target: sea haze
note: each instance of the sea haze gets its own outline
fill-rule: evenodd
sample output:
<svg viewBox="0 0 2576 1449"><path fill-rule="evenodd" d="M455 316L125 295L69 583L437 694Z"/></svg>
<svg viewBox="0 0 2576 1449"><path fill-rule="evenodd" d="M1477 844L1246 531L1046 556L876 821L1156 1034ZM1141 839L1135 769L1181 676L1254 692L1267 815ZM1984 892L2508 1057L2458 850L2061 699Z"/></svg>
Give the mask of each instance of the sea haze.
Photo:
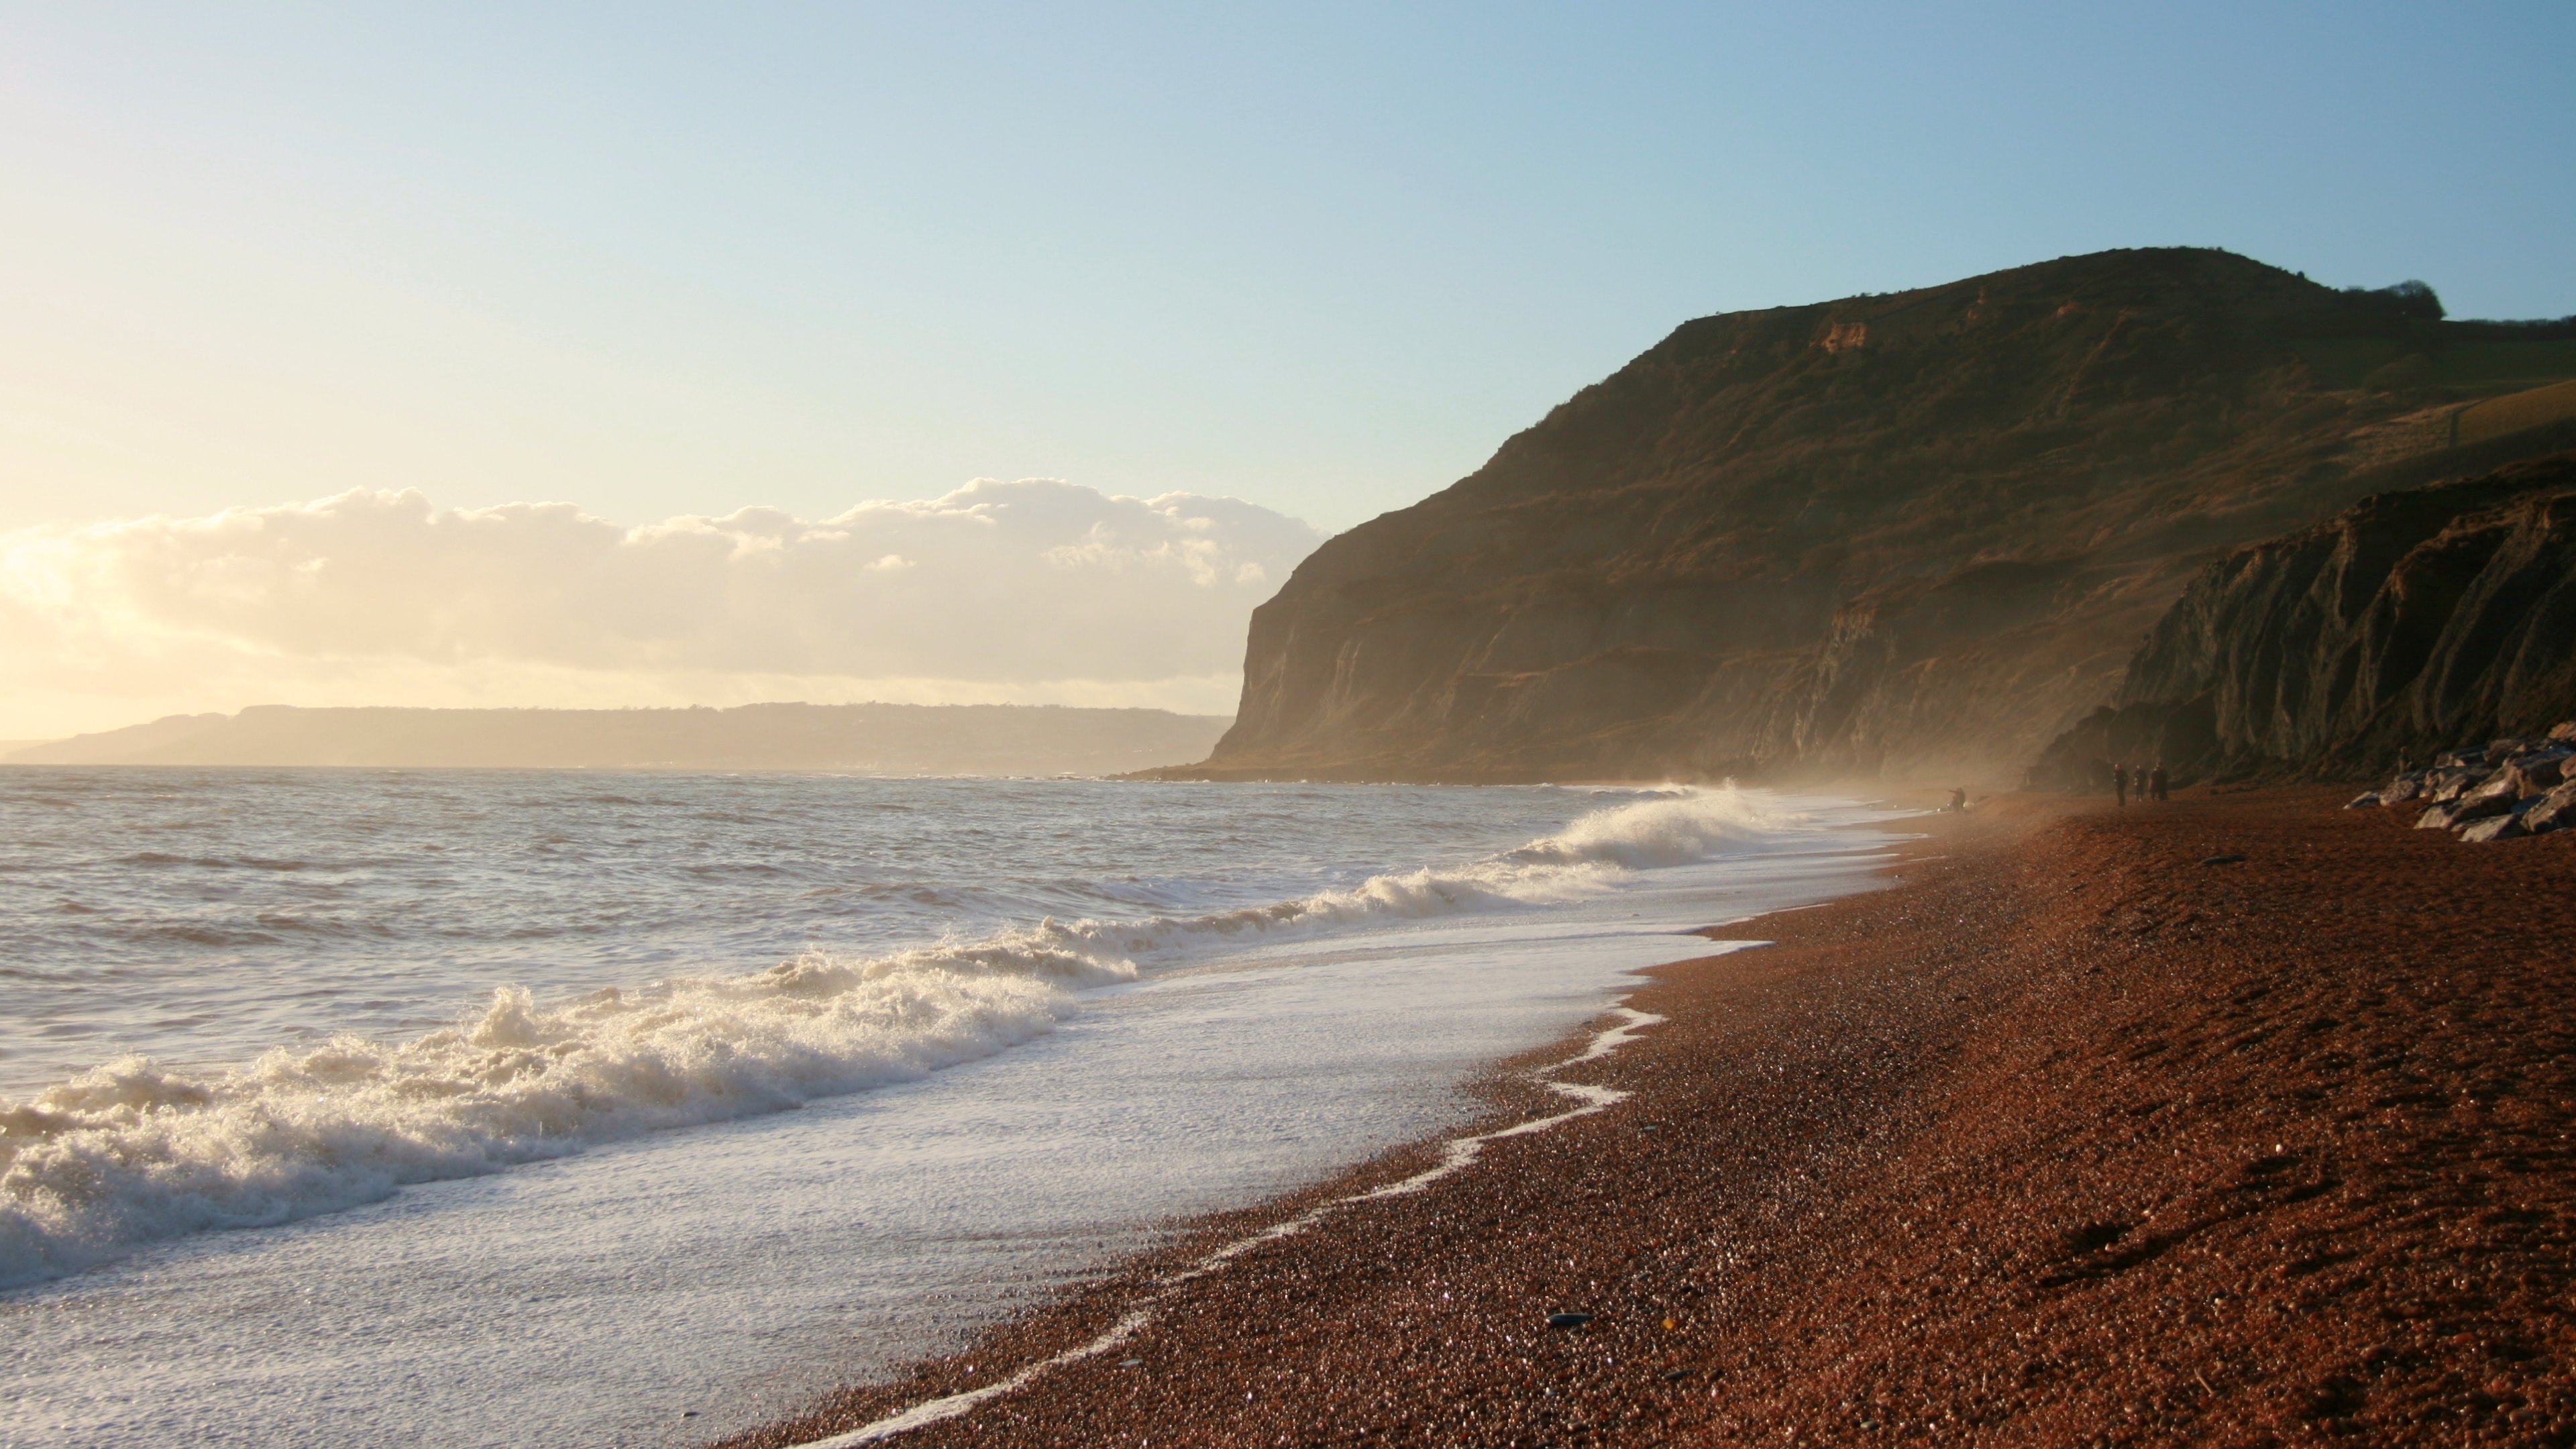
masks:
<svg viewBox="0 0 2576 1449"><path fill-rule="evenodd" d="M1706 949L1675 931L1856 888L1872 861L1858 806L1748 791L1170 784L653 774L29 768L0 772L0 1114L0 1283L0 1444L333 1443L397 1434L428 1444L683 1442L943 1345L1024 1295L1144 1243L1172 1216L1246 1202L1459 1119L1478 1064L1544 1041L1600 1010L1637 968Z"/></svg>

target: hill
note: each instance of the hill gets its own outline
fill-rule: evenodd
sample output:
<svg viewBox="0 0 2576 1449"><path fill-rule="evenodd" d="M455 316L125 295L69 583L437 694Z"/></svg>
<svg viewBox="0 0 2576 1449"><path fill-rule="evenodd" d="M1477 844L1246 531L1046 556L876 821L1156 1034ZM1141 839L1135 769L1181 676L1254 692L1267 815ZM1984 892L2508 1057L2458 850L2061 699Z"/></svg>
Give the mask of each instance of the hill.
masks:
<svg viewBox="0 0 2576 1449"><path fill-rule="evenodd" d="M2430 289L2338 290L2224 251L2167 248L2073 257L1922 290L1698 319L1555 410L1456 486L1328 541L1252 619L1238 722L1192 775L1487 780L1680 775L2015 776L2054 736L2115 695L2132 651L2203 565L2226 550L2323 520L2356 499L2576 443L2562 380L2576 375L2576 323L2446 322Z"/></svg>
<svg viewBox="0 0 2576 1449"><path fill-rule="evenodd" d="M1197 757L1220 735L1228 720L1145 709L777 703L718 709L555 710L253 707L232 715L173 716L142 725L22 749L0 762L15 764L828 770L881 774L1111 774Z"/></svg>

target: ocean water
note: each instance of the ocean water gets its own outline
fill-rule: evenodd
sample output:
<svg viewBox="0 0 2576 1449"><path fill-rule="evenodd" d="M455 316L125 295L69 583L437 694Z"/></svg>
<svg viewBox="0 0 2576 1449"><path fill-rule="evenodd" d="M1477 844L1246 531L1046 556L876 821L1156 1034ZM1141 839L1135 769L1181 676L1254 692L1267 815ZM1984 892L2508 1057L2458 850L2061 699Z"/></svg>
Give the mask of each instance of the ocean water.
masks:
<svg viewBox="0 0 2576 1449"><path fill-rule="evenodd" d="M0 770L0 1444L687 1444L952 1343L1014 1305L1150 1242L1173 1217L1249 1202L1459 1120L1481 1065L1556 1037L1612 1003L1638 968L1706 952L1680 931L1861 887L1881 838L1838 828L1872 816L1857 803L1723 790L1442 788L521 772Z"/></svg>

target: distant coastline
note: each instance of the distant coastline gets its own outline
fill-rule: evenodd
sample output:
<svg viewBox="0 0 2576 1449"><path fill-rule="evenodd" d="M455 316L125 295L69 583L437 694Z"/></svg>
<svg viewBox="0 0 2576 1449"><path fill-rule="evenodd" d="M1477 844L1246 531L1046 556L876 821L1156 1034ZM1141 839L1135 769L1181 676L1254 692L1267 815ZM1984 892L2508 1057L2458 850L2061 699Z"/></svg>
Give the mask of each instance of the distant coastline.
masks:
<svg viewBox="0 0 2576 1449"><path fill-rule="evenodd" d="M0 751L0 764L428 768L659 768L747 770L835 770L884 774L1112 774L1203 758L1232 721L1224 716L1183 715L1161 710L1046 706L764 703L730 708L582 710L249 707L235 714L175 715L131 727Z"/></svg>

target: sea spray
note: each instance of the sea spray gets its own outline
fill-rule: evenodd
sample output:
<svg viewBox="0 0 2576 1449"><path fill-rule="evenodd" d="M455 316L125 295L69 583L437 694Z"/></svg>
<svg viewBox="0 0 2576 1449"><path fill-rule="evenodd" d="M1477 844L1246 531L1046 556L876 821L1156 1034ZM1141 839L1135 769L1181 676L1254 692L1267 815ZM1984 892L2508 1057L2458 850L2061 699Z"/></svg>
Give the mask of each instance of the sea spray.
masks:
<svg viewBox="0 0 2576 1449"><path fill-rule="evenodd" d="M302 1053L278 1048L239 1070L196 1078L129 1057L0 1109L0 1286L59 1274L112 1257L138 1243L204 1228L270 1225L379 1199L404 1184L477 1175L633 1134L784 1109L811 1099L905 1079L998 1050L1051 1029L1067 998L1063 988L1133 978L1134 967L1059 952L930 949L853 967L813 955L744 978L679 982L637 993L602 992L546 1009L521 988L502 988L474 1021L395 1045L344 1036Z"/></svg>
<svg viewBox="0 0 2576 1449"><path fill-rule="evenodd" d="M758 973L597 992L545 1006L523 988L505 988L458 1026L392 1045L347 1035L301 1051L274 1050L236 1071L189 1074L128 1057L0 1108L0 1285L37 1281L109 1259L145 1242L207 1228L277 1224L382 1198L404 1184L478 1175L643 1132L742 1117L899 1080L993 1053L1052 1029L1082 988L1111 984L1188 957L1196 944L1247 933L1301 935L1379 919L1516 908L1594 894L1636 869L1690 862L1796 823L1731 790L1660 791L1591 813L1557 834L1467 865L1383 873L1355 885L1252 909L1123 921L1051 920L993 935L851 961L814 952Z"/></svg>

